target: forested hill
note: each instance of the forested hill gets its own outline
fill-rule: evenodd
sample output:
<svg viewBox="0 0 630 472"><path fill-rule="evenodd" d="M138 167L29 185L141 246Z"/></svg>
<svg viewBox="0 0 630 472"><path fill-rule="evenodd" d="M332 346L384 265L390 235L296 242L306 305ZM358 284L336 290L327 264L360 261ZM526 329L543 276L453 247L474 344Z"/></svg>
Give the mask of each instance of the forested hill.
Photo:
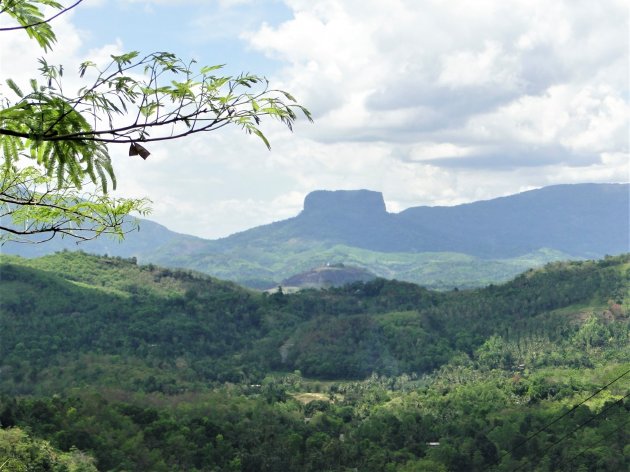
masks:
<svg viewBox="0 0 630 472"><path fill-rule="evenodd" d="M463 471L617 472L630 466L628 423L630 411L630 254L593 261L557 263L524 273L508 283L475 290L433 292L413 284L379 279L338 288L266 295L195 273L137 265L135 260L66 252L31 260L0 256L0 462L12 470L206 472L217 470L251 472L300 472L361 470L366 472Z"/></svg>
<svg viewBox="0 0 630 472"><path fill-rule="evenodd" d="M316 191L306 196L303 211L296 217L252 229L221 239L212 241L172 232L154 222L142 221L139 232L130 233L123 244L103 238L78 245L67 239L54 240L42 245L7 244L2 247L3 253L34 257L64 249L137 258L140 262L192 269L254 288L267 289L294 275L328 264L342 264L363 268L381 277L410 281L435 288L472 287L505 281L525 270L548 262L573 258L595 258L627 252L630 226L628 213L630 186L626 184L581 184L553 186L496 199L451 207L414 207L397 214L387 212L381 193L364 190L350 191Z"/></svg>
<svg viewBox="0 0 630 472"><path fill-rule="evenodd" d="M628 289L628 255L610 258L600 262L560 263L521 275L507 284L471 291L433 292L412 284L381 279L321 291L307 290L294 294L260 294L195 273L137 265L134 260L91 256L81 253L66 252L31 260L4 256L0 268L0 356L3 375L2 390L36 389L59 382L112 382L118 364L136 366L120 381L132 389L165 389L192 388L210 381L257 381L269 370L300 370L306 375L327 378L362 378L371 374L427 373L463 353L469 355L495 334L510 340L525 333L540 332L553 339L575 335L582 305L604 311L622 304ZM93 364L109 366L98 371L92 368ZM569 315L558 314L557 310L568 310Z"/></svg>

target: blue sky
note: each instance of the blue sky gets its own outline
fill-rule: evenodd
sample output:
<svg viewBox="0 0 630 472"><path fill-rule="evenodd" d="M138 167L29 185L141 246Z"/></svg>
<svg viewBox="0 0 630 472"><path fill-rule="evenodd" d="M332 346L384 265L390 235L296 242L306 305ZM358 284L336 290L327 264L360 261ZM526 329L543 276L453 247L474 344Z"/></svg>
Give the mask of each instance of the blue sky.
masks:
<svg viewBox="0 0 630 472"><path fill-rule="evenodd" d="M202 1L143 2L83 0L87 3L75 9L73 22L86 32L83 49L97 48L115 39L119 39L127 47L145 52L154 51L168 51L177 53L180 57L193 58L204 64L226 64L226 71L234 74L250 70L263 75L273 72L278 66L277 62L248 47L247 41L238 37L242 32L256 29L263 23L275 26L291 18L291 10L281 1L234 2Z"/></svg>
<svg viewBox="0 0 630 472"><path fill-rule="evenodd" d="M71 13L54 21L59 41L49 60L67 63L67 71L84 59L106 60L109 55L131 50L168 50L203 64L225 63L228 73L247 71L267 76L273 85L290 91L315 114L315 124L299 121L293 134L275 124L264 128L273 145L270 153L260 142L238 130L226 130L154 147L148 161L129 160L125 149L111 148L119 182L118 195L147 196L153 201L153 219L178 232L214 238L298 214L305 194L315 189L370 189L383 192L389 212L419 205L450 205L505 195L552 184L629 181L628 19L630 10L625 0L545 0L276 0L86 0ZM12 35L0 49L0 70L20 81L36 75L36 59L43 53L25 38Z"/></svg>

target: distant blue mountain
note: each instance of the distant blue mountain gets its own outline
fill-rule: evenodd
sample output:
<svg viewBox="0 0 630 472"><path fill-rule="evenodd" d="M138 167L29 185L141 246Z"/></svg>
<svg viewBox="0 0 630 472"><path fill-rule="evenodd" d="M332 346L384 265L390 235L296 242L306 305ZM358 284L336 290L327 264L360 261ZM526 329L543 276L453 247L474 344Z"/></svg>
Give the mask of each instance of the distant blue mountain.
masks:
<svg viewBox="0 0 630 472"><path fill-rule="evenodd" d="M439 279L448 287L449 271L458 270L456 265L465 260L469 273L458 283L471 284L477 274L482 282L494 279L483 270L497 274L496 279L504 280L533 263L539 264L562 257L581 258L598 258L630 251L630 184L576 184L551 186L510 196L449 207L413 207L398 213L388 213L381 193L367 190L314 191L306 196L303 211L295 217L238 233L222 239L211 240L175 233L154 222L141 220L140 231L129 234L123 244L104 238L79 244L61 239L35 245L7 243L1 252L33 257L66 249L125 257L137 257L141 262L195 269L252 286L268 286L298 273L330 262L350 264L365 268L380 276L388 276L424 283ZM430 259L442 268L420 266L420 254L448 254ZM521 258L519 264L506 266L504 261Z"/></svg>
<svg viewBox="0 0 630 472"><path fill-rule="evenodd" d="M553 249L579 257L598 257L626 252L629 248L630 184L576 184L552 186L495 199L448 207L435 207L423 206L410 208L400 213L387 213L382 193L365 190L343 191L315 191L306 196L303 211L296 217L239 233L215 242L215 247L233 247L246 244L264 244L271 241L275 243L293 238L339 244L382 252L458 252L480 257L515 257L543 248Z"/></svg>

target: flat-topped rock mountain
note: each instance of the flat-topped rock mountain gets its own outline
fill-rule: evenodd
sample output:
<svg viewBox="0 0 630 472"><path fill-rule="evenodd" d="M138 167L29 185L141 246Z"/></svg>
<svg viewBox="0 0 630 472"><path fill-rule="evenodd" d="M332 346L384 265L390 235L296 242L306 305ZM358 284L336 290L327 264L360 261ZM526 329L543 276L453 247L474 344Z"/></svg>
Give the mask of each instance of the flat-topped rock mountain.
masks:
<svg viewBox="0 0 630 472"><path fill-rule="evenodd" d="M383 252L458 252L480 257L514 257L544 248L555 249L577 257L596 257L628 251L629 201L629 184L577 184L554 186L495 199L448 207L413 207L398 213L387 213L382 193L365 190L333 191L315 191L306 196L303 211L296 217L242 232L224 239L216 246L236 244L272 242L276 244L284 240L323 241Z"/></svg>
<svg viewBox="0 0 630 472"><path fill-rule="evenodd" d="M332 191L318 190L310 193L305 197L303 209L301 215L305 217L313 215L334 215L336 214L346 216L355 215L367 218L371 218L375 216L383 215L387 213L384 199L382 193L368 190L342 190Z"/></svg>
<svg viewBox="0 0 630 472"><path fill-rule="evenodd" d="M596 258L630 251L629 236L630 184L577 184L553 186L489 200L448 207L418 206L396 213L388 213L382 193L368 190L313 191L305 197L303 210L295 217L250 229L218 240L209 240L175 233L153 222L142 220L140 231L129 234L122 245L104 238L78 245L68 240L56 240L40 245L6 244L1 251L31 257L66 249L137 258L140 262L195 269L222 278L259 288L273 286L291 276L328 263L341 263L364 268L379 276L411 281L435 287L468 286L506 280L521 271L550 261L571 258Z"/></svg>

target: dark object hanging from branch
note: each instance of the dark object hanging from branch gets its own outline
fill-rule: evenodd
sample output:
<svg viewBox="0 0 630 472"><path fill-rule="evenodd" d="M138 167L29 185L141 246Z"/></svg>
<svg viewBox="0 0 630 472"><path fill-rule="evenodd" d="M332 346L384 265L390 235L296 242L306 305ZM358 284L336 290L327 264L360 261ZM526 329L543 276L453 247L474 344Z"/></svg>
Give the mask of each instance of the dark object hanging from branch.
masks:
<svg viewBox="0 0 630 472"><path fill-rule="evenodd" d="M147 149L137 143L133 142L132 142L129 149L129 156L131 156L140 155L145 161L150 154L150 153Z"/></svg>

